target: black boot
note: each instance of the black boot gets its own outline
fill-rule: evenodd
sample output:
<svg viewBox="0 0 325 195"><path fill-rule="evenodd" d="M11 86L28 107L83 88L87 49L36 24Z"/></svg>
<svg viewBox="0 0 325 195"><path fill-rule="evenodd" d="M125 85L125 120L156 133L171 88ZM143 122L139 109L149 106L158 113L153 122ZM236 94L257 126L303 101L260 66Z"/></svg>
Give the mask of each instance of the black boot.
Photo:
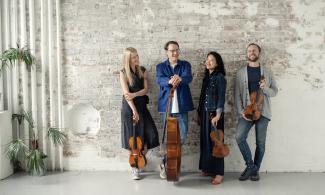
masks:
<svg viewBox="0 0 325 195"><path fill-rule="evenodd" d="M244 181L250 178L252 175L257 173L257 167L254 165L248 165L245 170L244 170L239 178L240 181Z"/></svg>
<svg viewBox="0 0 325 195"><path fill-rule="evenodd" d="M259 181L260 177L258 171L257 171L251 175L250 180L253 181Z"/></svg>

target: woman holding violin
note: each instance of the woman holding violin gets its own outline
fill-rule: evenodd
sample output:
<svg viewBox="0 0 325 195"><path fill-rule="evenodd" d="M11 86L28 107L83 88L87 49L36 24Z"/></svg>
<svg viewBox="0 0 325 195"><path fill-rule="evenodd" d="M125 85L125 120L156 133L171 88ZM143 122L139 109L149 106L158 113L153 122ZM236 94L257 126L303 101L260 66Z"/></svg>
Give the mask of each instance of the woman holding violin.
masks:
<svg viewBox="0 0 325 195"><path fill-rule="evenodd" d="M150 149L159 146L159 139L157 129L147 106L149 99L147 95L148 89L148 74L145 68L139 65L139 58L137 50L134 48L130 47L125 49L123 56L123 64L124 68L120 71L120 82L123 92L121 115L121 129L122 147L130 151L129 163L132 169L131 174L132 179L140 179L139 169L143 168L146 164L145 154L141 153L146 149Z"/></svg>
<svg viewBox="0 0 325 195"><path fill-rule="evenodd" d="M211 141L210 134L211 132L217 130L221 130L223 135L224 127L224 113L225 93L226 89L225 70L223 61L221 56L216 52L209 52L205 64L206 65L205 74L202 85L199 103L198 112L198 122L201 127L200 136L200 155L199 168L202 172L202 176L213 176L211 183L215 185L219 184L223 181L224 173L224 158L220 158L213 156L212 151L213 151L214 143L212 139ZM221 138L220 142L224 142Z"/></svg>

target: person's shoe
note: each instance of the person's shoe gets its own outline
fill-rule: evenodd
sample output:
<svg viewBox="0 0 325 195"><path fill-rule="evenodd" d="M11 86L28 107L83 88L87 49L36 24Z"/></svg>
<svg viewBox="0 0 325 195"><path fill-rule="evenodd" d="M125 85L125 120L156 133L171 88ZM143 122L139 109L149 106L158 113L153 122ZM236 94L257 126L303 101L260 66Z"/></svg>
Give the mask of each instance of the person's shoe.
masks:
<svg viewBox="0 0 325 195"><path fill-rule="evenodd" d="M257 172L257 168L255 165L251 167L248 166L243 172L239 178L240 181L244 181L250 178L250 176Z"/></svg>
<svg viewBox="0 0 325 195"><path fill-rule="evenodd" d="M166 179L167 175L166 177L166 172L164 163L162 163L159 165L160 171L160 178L162 179Z"/></svg>
<svg viewBox="0 0 325 195"><path fill-rule="evenodd" d="M260 177L258 171L257 171L251 175L250 180L253 181L259 181L260 179Z"/></svg>
<svg viewBox="0 0 325 195"><path fill-rule="evenodd" d="M131 178L134 180L139 180L140 178L139 172L137 168L132 167L131 174Z"/></svg>

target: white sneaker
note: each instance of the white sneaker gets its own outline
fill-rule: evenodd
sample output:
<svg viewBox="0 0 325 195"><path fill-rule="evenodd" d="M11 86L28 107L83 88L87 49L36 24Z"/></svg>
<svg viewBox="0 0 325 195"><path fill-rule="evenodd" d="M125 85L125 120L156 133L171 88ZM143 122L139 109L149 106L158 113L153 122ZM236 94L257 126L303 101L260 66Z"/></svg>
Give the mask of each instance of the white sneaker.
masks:
<svg viewBox="0 0 325 195"><path fill-rule="evenodd" d="M160 178L162 179L166 179L167 175L166 177L166 172L164 163L162 163L159 165L160 171Z"/></svg>
<svg viewBox="0 0 325 195"><path fill-rule="evenodd" d="M139 172L137 168L132 167L131 172L131 178L134 180L139 180L140 178Z"/></svg>

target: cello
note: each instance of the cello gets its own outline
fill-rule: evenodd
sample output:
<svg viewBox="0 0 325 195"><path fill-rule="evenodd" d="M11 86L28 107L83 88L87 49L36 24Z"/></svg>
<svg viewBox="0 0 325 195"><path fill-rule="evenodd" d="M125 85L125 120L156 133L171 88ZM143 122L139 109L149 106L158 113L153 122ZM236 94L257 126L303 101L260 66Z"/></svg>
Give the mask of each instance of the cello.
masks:
<svg viewBox="0 0 325 195"><path fill-rule="evenodd" d="M175 87L171 88L170 94L168 98L168 101L166 111L166 115L164 123L164 131L162 140L162 144L164 143L165 135L167 130L166 159L166 169L167 181L178 181L179 179L180 172L181 158L181 148L180 133L177 118L175 117L171 117L170 115L170 111L171 99L173 98Z"/></svg>
<svg viewBox="0 0 325 195"><path fill-rule="evenodd" d="M136 125L136 123L133 119L133 124L132 135L129 139L129 145L131 152L129 158L129 163L131 167L135 167L140 169L144 168L147 163L147 161L145 155L143 155L142 151L143 145L140 137L136 135L135 127Z"/></svg>

